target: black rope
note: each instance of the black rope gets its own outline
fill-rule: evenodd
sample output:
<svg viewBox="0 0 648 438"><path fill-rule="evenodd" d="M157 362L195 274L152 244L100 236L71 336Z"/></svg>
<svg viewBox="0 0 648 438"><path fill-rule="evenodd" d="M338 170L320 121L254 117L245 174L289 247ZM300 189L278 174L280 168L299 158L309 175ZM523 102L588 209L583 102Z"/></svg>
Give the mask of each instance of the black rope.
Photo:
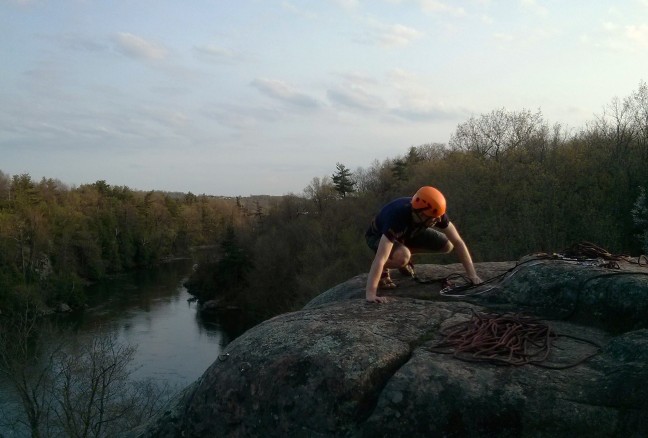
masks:
<svg viewBox="0 0 648 438"><path fill-rule="evenodd" d="M648 256L645 255L641 255L638 257L637 264L640 266L648 266ZM644 262L642 265L642 260L644 260Z"/></svg>
<svg viewBox="0 0 648 438"><path fill-rule="evenodd" d="M561 253L543 253L529 254L534 257L519 263L505 272L486 280L479 284L475 284L463 274L453 273L445 277L431 278L421 278L416 275L412 278L419 284L442 283L441 295L451 297L463 298L481 294L491 291L495 287L482 288L482 286L498 281L515 271L522 265L540 260L550 260L581 263L603 259L608 262L598 264L597 267L616 270L620 270L619 261L625 261L643 266L642 259L648 265L648 257L640 255L635 262L630 256L613 254L596 244L586 241L582 241L566 249ZM632 274L648 275L640 272L618 272L618 274ZM462 284L456 284L457 279L461 280Z"/></svg>
<svg viewBox="0 0 648 438"><path fill-rule="evenodd" d="M416 275L412 276L416 282L422 284L441 283L442 287L441 293L445 296L464 297L482 294L494 289L492 287L482 290L478 290L473 293L460 293L470 291L492 283L500 281L506 276L525 264L539 260L542 258L537 258L515 263L517 264L501 274L492 277L478 284L476 284L464 274L458 273L452 273L445 277L427 278L421 278ZM453 283L458 279L462 280L463 284L459 284ZM550 257L541 257L545 259Z"/></svg>

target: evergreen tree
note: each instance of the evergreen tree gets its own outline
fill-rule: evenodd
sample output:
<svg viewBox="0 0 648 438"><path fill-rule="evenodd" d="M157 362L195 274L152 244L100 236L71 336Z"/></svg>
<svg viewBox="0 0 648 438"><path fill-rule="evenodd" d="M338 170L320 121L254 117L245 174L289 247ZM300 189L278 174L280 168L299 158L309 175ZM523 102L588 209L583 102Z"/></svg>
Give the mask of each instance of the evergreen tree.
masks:
<svg viewBox="0 0 648 438"><path fill-rule="evenodd" d="M340 163L336 163L336 172L332 176L333 183L336 190L343 199L346 195L355 191L355 187L356 183L352 178L352 174L349 169Z"/></svg>
<svg viewBox="0 0 648 438"><path fill-rule="evenodd" d="M397 181L407 181L408 177L407 172L407 162L403 159L396 159L393 164L391 168L392 174Z"/></svg>

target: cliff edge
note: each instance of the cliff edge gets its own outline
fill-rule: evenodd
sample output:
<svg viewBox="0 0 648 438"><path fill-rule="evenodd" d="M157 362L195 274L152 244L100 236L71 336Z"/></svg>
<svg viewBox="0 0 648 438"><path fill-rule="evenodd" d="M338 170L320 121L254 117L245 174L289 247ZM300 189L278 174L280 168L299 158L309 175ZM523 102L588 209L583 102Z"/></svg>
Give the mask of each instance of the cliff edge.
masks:
<svg viewBox="0 0 648 438"><path fill-rule="evenodd" d="M611 264L605 261L531 257L519 262L483 263L475 265L482 279L492 279L475 288L449 287L445 280L462 271L460 265L416 265L417 279L393 276L399 287L382 293L391 297L387 304L368 304L364 299L365 273L322 293L300 311L284 314L263 322L230 343L199 380L184 391L167 411L153 422L128 436L136 437L261 437L282 436L327 437L342 436L573 437L648 436L648 267L624 260ZM504 331L496 335L495 343L482 337L496 325ZM481 351L469 352L478 343ZM514 338L514 331L522 332L522 337Z"/></svg>

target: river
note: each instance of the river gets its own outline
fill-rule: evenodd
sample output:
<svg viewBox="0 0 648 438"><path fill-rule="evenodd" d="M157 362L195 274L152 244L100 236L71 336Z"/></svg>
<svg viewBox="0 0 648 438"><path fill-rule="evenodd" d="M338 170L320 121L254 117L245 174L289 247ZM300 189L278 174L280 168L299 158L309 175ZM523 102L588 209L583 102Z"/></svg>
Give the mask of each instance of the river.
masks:
<svg viewBox="0 0 648 438"><path fill-rule="evenodd" d="M197 311L197 304L191 301L191 296L183 285L190 274L192 263L188 261L177 261L155 268L123 275L88 288L89 309L79 314L71 314L61 318L59 323L70 328L79 338L109 330L114 330L120 342L129 344L137 347L133 363L133 378L138 380L150 378L179 387L184 387L197 379L218 356L226 345L236 336L245 330L245 326L231 326L231 322L237 322L235 317L226 328L221 321L202 318ZM8 392L0 384L0 409ZM13 436L10 431L0 428L0 436Z"/></svg>
<svg viewBox="0 0 648 438"><path fill-rule="evenodd" d="M89 288L90 310L70 320L81 334L106 328L116 329L119 341L137 346L134 364L138 369L134 374L134 378L147 378L162 379L174 384L186 385L197 379L218 356L223 348L232 338L217 321L204 320L197 312L197 304L190 301L191 296L183 285L191 271L191 262L169 263L159 267L122 276Z"/></svg>

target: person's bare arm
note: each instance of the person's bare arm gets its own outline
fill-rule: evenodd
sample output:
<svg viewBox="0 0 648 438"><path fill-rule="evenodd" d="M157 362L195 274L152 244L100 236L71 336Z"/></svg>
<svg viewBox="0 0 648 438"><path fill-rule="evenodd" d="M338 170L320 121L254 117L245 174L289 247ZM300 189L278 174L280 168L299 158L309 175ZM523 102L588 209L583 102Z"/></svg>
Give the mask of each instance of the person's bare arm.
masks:
<svg viewBox="0 0 648 438"><path fill-rule="evenodd" d="M481 279L477 274L469 251L465 243L453 223L451 221L446 229L440 229L448 238L454 247L453 250L466 271L467 275L474 284L482 283Z"/></svg>
<svg viewBox="0 0 648 438"><path fill-rule="evenodd" d="M384 235L382 235L379 245L370 269L367 280L366 289L366 300L369 302L374 302L379 303L387 301L386 297L378 297L377 292L382 272L389 258L393 245L393 243Z"/></svg>

